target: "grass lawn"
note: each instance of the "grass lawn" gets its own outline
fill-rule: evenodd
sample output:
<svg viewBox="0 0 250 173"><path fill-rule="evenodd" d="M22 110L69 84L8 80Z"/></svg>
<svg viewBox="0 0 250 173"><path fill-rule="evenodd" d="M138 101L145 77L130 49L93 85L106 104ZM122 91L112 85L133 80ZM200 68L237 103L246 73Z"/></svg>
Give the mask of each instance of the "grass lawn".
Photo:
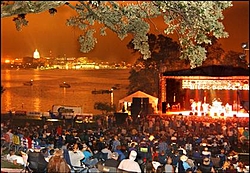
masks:
<svg viewBox="0 0 250 173"><path fill-rule="evenodd" d="M20 165L16 165L12 163L5 160L2 160L1 158L1 168L6 168L17 169L21 169L24 167Z"/></svg>

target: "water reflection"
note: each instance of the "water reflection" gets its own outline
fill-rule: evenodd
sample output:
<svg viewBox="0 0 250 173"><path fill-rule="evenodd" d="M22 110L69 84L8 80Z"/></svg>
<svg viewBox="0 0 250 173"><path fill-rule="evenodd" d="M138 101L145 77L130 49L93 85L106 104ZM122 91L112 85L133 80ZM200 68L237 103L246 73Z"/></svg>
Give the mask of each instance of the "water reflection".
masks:
<svg viewBox="0 0 250 173"><path fill-rule="evenodd" d="M65 104L66 94L66 90L68 89L64 88L63 89L63 104Z"/></svg>
<svg viewBox="0 0 250 173"><path fill-rule="evenodd" d="M11 95L9 90L7 89L11 87L9 86L11 86L9 81L11 80L10 70L7 70L5 76L4 76L7 82L6 81L5 88L6 89L5 92L6 96L4 102L6 102L6 109L8 110L12 110L13 108L11 106Z"/></svg>
<svg viewBox="0 0 250 173"><path fill-rule="evenodd" d="M36 111L40 111L40 107L41 109L40 105L41 103L40 98L35 98L34 101L34 110Z"/></svg>
<svg viewBox="0 0 250 173"><path fill-rule="evenodd" d="M54 104L64 105L81 105L85 113L86 112L97 114L102 112L94 109L94 103L99 101L117 104L119 100L126 96L128 83L129 70L85 70L87 71L79 70L25 70L1 70L1 82L6 90L2 95L1 112L6 112L11 109L20 110L22 109L22 104L24 102L23 109L27 111L46 111L51 109ZM113 97L109 94L90 94L94 89L98 90L103 89L109 89L116 84L120 84L122 89L114 90ZM71 86L70 88L60 88L59 84L66 80ZM32 80L31 79L35 80L33 86L27 86L23 85L23 82Z"/></svg>

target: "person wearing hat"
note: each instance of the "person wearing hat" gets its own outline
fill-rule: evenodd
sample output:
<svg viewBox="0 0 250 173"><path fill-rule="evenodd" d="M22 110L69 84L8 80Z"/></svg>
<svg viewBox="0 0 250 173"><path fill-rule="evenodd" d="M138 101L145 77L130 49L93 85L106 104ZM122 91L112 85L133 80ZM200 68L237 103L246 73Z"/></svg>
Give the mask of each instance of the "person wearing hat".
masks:
<svg viewBox="0 0 250 173"><path fill-rule="evenodd" d="M211 167L210 160L208 157L205 157L202 162L202 164L198 167L198 171L199 170L203 173L215 173L215 169L213 167L212 165Z"/></svg>
<svg viewBox="0 0 250 173"><path fill-rule="evenodd" d="M138 162L135 161L135 160L137 156L137 152L133 150L132 150L129 155L129 158L127 159L122 160L119 165L118 168L120 170L131 172L141 173L142 172L140 167L138 163Z"/></svg>
<svg viewBox="0 0 250 173"><path fill-rule="evenodd" d="M191 167L188 163L188 161L187 163L188 157L185 155L181 155L180 158L179 162L177 164L177 168L179 173L185 172L188 168L192 168Z"/></svg>
<svg viewBox="0 0 250 173"><path fill-rule="evenodd" d="M211 152L209 151L208 147L204 147L204 149L201 154L202 154L203 157L210 157L211 156Z"/></svg>

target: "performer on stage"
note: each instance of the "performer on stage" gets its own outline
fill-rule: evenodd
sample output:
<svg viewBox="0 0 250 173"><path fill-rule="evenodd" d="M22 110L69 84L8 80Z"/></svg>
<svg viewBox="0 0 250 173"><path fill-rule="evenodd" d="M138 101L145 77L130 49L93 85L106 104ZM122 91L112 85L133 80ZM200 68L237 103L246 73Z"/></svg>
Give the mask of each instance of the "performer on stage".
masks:
<svg viewBox="0 0 250 173"><path fill-rule="evenodd" d="M191 107L192 112L195 113L196 111L196 102L192 99L190 99Z"/></svg>
<svg viewBox="0 0 250 173"><path fill-rule="evenodd" d="M209 106L209 104L207 103L203 103L202 106L203 112L205 116L208 112Z"/></svg>
<svg viewBox="0 0 250 173"><path fill-rule="evenodd" d="M199 116L201 112L201 102L199 100L196 104L198 113Z"/></svg>

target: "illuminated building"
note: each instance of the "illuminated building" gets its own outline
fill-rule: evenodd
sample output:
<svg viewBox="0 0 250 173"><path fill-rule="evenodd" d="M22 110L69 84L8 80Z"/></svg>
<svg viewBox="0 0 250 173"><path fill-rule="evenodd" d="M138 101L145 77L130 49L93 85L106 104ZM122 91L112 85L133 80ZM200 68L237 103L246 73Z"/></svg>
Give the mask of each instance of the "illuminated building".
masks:
<svg viewBox="0 0 250 173"><path fill-rule="evenodd" d="M34 53L33 54L33 58L38 59L40 58L40 55L37 49L36 49Z"/></svg>

